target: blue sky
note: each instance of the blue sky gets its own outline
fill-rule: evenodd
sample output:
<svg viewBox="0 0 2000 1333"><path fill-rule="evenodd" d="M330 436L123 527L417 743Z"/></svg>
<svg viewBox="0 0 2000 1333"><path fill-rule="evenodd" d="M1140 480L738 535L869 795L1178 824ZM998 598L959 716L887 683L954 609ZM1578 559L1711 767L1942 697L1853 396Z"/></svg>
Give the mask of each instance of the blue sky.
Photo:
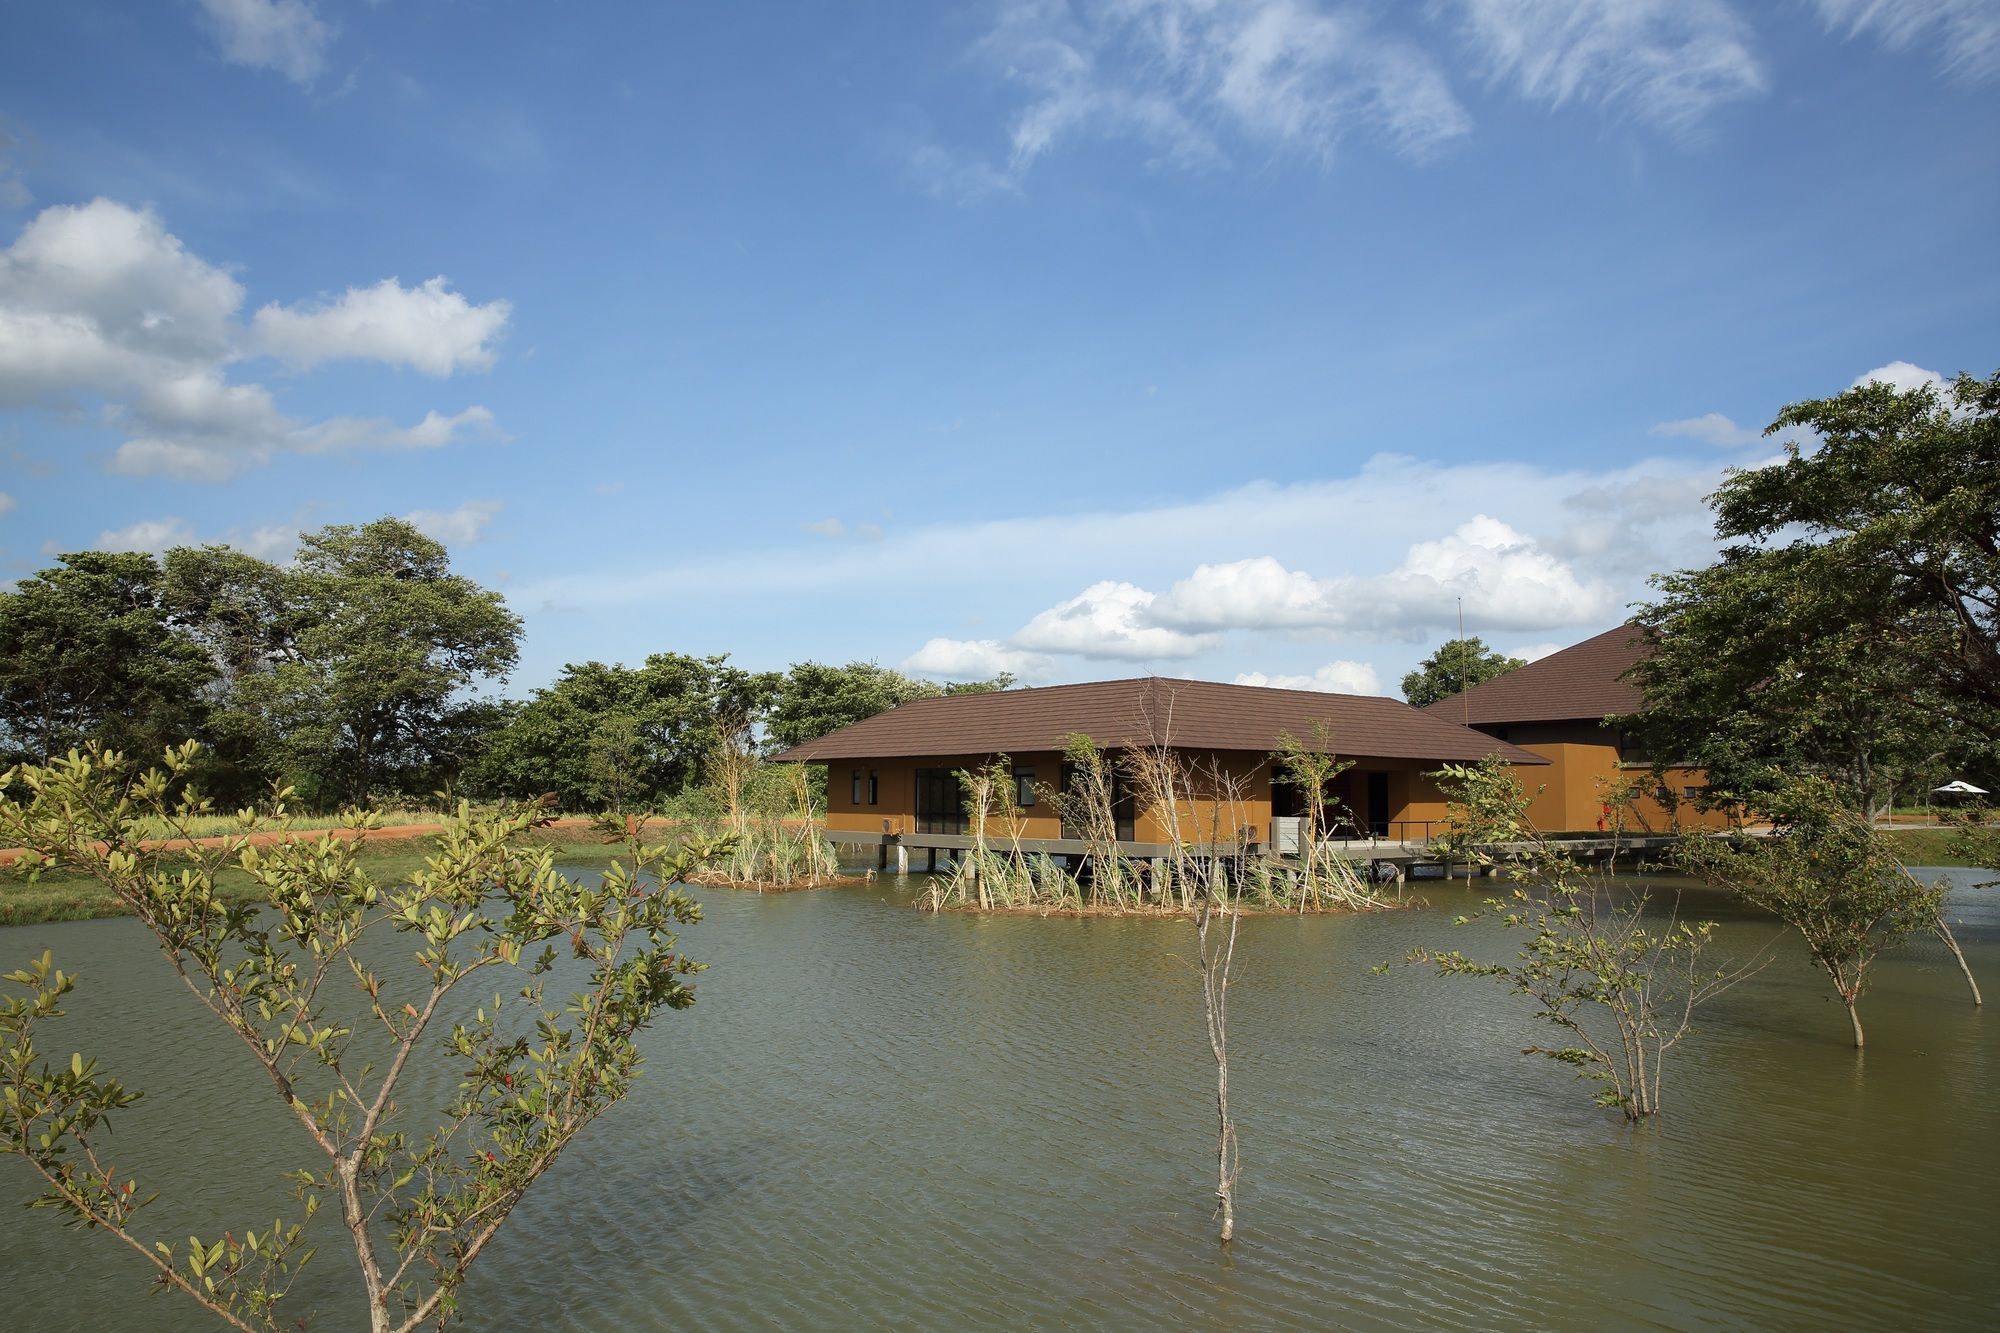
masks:
<svg viewBox="0 0 2000 1333"><path fill-rule="evenodd" d="M2000 203L2000 5L1988 0L1438 0L1424 5L1293 0L688 6L263 0L19 3L0 9L0 577L22 577L62 550L226 539L280 559L301 527L410 514L527 619L519 690L582 658L635 661L652 651L729 652L749 667L866 658L946 677L1008 668L1035 682L1157 673L1393 691L1398 676L1465 618L1497 646L1539 652L1615 624L1650 572L1707 557L1703 496L1724 469L1770 456L1757 432L1785 402L1835 392L1872 373L1904 383L2000 365L2000 277L1989 260Z"/></svg>

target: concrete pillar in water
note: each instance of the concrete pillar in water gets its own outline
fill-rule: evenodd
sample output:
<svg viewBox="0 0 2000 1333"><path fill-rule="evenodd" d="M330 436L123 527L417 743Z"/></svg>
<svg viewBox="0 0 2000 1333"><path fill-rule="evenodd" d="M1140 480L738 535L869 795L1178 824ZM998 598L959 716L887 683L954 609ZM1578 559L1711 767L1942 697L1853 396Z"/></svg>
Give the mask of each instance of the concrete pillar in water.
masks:
<svg viewBox="0 0 2000 1333"><path fill-rule="evenodd" d="M1147 861L1149 871L1148 878L1150 892L1156 902L1164 902L1166 898L1166 861L1162 858L1152 858Z"/></svg>
<svg viewBox="0 0 2000 1333"><path fill-rule="evenodd" d="M938 853L937 848L934 847L927 849L927 873L934 873L937 871Z"/></svg>
<svg viewBox="0 0 2000 1333"><path fill-rule="evenodd" d="M909 871L909 859L908 848L899 842L896 847L896 872L899 877L906 876Z"/></svg>

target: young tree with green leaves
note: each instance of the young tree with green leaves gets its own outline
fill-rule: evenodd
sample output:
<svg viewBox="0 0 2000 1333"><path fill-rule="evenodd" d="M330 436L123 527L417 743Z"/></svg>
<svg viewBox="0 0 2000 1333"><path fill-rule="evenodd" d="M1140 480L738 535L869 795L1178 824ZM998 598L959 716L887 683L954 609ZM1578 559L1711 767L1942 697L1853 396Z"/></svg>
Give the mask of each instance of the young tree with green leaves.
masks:
<svg viewBox="0 0 2000 1333"><path fill-rule="evenodd" d="M1508 895L1493 897L1458 923L1484 918L1527 934L1512 962L1480 962L1457 950L1411 949L1405 962L1432 967L1439 975L1494 979L1535 1004L1535 1017L1563 1033L1557 1045L1531 1045L1523 1050L1573 1068L1579 1078L1598 1083L1597 1104L1619 1108L1629 1122L1644 1121L1663 1109L1665 1056L1692 1032L1695 1010L1746 974L1748 969L1713 969L1704 960L1716 923L1671 920L1662 928L1647 923L1644 896L1624 907L1614 903L1610 883L1591 874L1558 843L1539 834L1526 815L1533 798L1497 755L1474 765L1447 765L1438 776L1451 802L1451 825L1441 845L1447 861L1504 871L1514 882Z"/></svg>
<svg viewBox="0 0 2000 1333"><path fill-rule="evenodd" d="M1524 665L1526 661L1490 650L1479 636L1446 640L1414 670L1404 676L1400 686L1408 703L1416 707L1425 707Z"/></svg>
<svg viewBox="0 0 2000 1333"><path fill-rule="evenodd" d="M1917 931L1936 931L1959 962L1977 1005L1977 984L1942 914L1944 883L1926 884L1907 869L1867 818L1853 810L1833 783L1812 775L1787 782L1763 796L1762 807L1774 823L1771 837L1732 840L1690 839L1680 853L1686 870L1732 889L1746 901L1798 931L1816 965L1826 974L1850 1019L1854 1047L1863 1048L1866 1039L1857 1006L1880 954Z"/></svg>
<svg viewBox="0 0 2000 1333"><path fill-rule="evenodd" d="M552 851L521 846L531 815L478 816L461 807L423 868L400 884L377 884L358 857L359 843L324 835L253 846L254 816L224 846L165 853L142 842L137 821L148 815L181 832L208 804L184 783L200 762L191 742L136 779L120 756L100 749L0 774L0 824L0 842L33 849L32 866L80 870L104 882L156 937L167 965L242 1048L303 1134L297 1217L173 1244L141 1234L151 1195L104 1153L117 1113L139 1098L81 1054L61 1068L42 1060L36 1029L58 1017L77 980L45 956L4 979L17 989L0 1009L0 1153L19 1156L45 1187L37 1202L114 1238L151 1265L161 1286L183 1293L234 1329L291 1327L283 1299L310 1255L305 1223L327 1204L337 1213L360 1276L357 1319L376 1333L445 1326L458 1312L459 1287L521 1198L578 1134L627 1095L642 1067L636 1037L662 1011L692 1005L696 963L679 953L676 932L700 911L675 885L723 846L647 847L636 837L596 884L573 881L555 871ZM440 1065L455 1090L434 1113L404 1087ZM216 879L226 866L241 870L258 888L252 903L220 897ZM568 999L545 994L562 956Z"/></svg>

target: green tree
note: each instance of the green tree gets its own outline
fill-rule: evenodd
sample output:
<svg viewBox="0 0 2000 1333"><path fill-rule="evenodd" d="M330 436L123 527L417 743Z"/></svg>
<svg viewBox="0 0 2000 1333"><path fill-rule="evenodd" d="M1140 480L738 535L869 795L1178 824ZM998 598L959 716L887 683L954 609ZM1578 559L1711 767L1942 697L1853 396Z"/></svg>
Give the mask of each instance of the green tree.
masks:
<svg viewBox="0 0 2000 1333"><path fill-rule="evenodd" d="M776 676L747 672L729 665L725 656L700 657L660 652L637 668L591 662L567 666L552 685L535 691L490 738L484 754L467 774L473 790L486 794L531 798L552 791L567 809L597 809L655 805L683 793L702 780L727 738L744 739L776 688Z"/></svg>
<svg viewBox="0 0 2000 1333"><path fill-rule="evenodd" d="M1526 661L1489 650L1480 637L1448 639L1415 669L1404 676L1401 687L1407 701L1415 707L1425 707L1524 665Z"/></svg>
<svg viewBox="0 0 2000 1333"><path fill-rule="evenodd" d="M146 815L180 829L206 806L184 786L199 757L191 742L135 781L125 764L101 751L0 774L0 821L0 841L34 849L34 865L77 869L103 881L157 938L168 965L268 1078L276 1104L303 1129L308 1164L290 1175L300 1202L296 1218L234 1227L176 1245L139 1234L152 1196L105 1155L116 1115L139 1098L80 1053L60 1067L41 1059L35 1029L58 1018L75 981L47 955L4 979L18 989L0 1008L0 1151L20 1157L46 1187L37 1202L118 1240L153 1268L156 1278L239 1330L292 1327L282 1301L310 1254L305 1225L327 1201L351 1246L366 1326L377 1333L443 1326L456 1316L461 1283L524 1194L581 1132L628 1094L641 1066L636 1037L662 1011L692 1005L695 963L678 951L676 931L700 913L676 885L724 845L663 850L632 839L625 856L589 885L557 874L551 849L520 846L530 815L451 818L426 866L399 884L376 884L358 859L358 842L324 835L252 847L253 820L226 846L163 854L143 845L137 820ZM220 897L215 878L227 866L247 876L259 893L250 904ZM561 946L573 991L564 1002L544 996ZM218 1145L216 1171L229 1171L227 1145Z"/></svg>
<svg viewBox="0 0 2000 1333"><path fill-rule="evenodd" d="M777 688L774 704L764 723L767 737L779 747L795 746L886 711L912 699L934 697L943 692L938 686L870 662L852 662L842 668L809 661L793 665Z"/></svg>
<svg viewBox="0 0 2000 1333"><path fill-rule="evenodd" d="M170 549L163 559L162 604L173 627L206 651L216 673L206 690L209 706L204 732L202 788L231 809L262 800L284 769L280 741L260 701L268 694L263 681L282 664L297 660L297 639L307 623L290 571L222 544Z"/></svg>
<svg viewBox="0 0 2000 1333"><path fill-rule="evenodd" d="M1863 1047L1865 1039L1857 1005L1880 954L1916 930L1937 930L1964 967L1964 960L1942 917L1943 884L1926 884L1907 870L1868 820L1856 814L1831 781L1810 775L1778 786L1765 795L1762 805L1773 822L1773 836L1763 839L1690 839L1683 845L1682 861L1691 872L1735 890L1746 902L1772 914L1799 932L1814 962L1828 977L1850 1018L1854 1046Z"/></svg>
<svg viewBox="0 0 2000 1333"><path fill-rule="evenodd" d="M211 703L206 694L218 671L200 646L176 632L162 598L160 564L148 554L89 552L61 555L57 563L0 595L0 754L45 761L94 739L124 751L152 756L201 727Z"/></svg>
<svg viewBox="0 0 2000 1333"><path fill-rule="evenodd" d="M466 730L461 711L478 705L467 692L504 675L516 663L521 624L499 595L452 571L446 548L401 519L384 518L363 526L335 525L305 535L290 577L301 619L291 660L280 661L269 673L241 682L248 706L260 709L282 735L289 768L313 799L365 802L379 786L403 788L436 781L441 768L439 738Z"/></svg>
<svg viewBox="0 0 2000 1333"><path fill-rule="evenodd" d="M1627 722L1660 762L1684 761L1708 768L1714 797L1751 797L1808 772L1829 779L1856 810L1880 809L1893 795L1957 770L1994 772L2000 763L2000 387L1998 375L1982 382L1963 375L1943 393L1927 386L1904 392L1877 382L1784 409L1770 430L1810 431L1817 444L1787 443L1784 461L1733 473L1711 499L1718 538L1728 544L1715 565L1656 578L1660 596L1637 617L1652 634L1657 652L1633 671L1646 696L1645 712Z"/></svg>

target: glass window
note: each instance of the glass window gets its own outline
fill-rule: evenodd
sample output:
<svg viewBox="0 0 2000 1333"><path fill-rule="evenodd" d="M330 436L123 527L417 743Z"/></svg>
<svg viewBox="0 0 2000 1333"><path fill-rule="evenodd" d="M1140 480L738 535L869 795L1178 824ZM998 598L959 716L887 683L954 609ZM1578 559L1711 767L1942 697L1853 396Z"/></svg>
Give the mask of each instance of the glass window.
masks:
<svg viewBox="0 0 2000 1333"><path fill-rule="evenodd" d="M851 775L851 789L850 804L857 806L862 805L862 777L861 770L855 768Z"/></svg>
<svg viewBox="0 0 2000 1333"><path fill-rule="evenodd" d="M1035 770L1031 768L1016 768L1014 771L1015 801L1018 806L1025 809L1036 806L1035 779Z"/></svg>
<svg viewBox="0 0 2000 1333"><path fill-rule="evenodd" d="M875 770L870 770L868 775L867 794L867 804L871 806L878 804L879 790L879 772Z"/></svg>

